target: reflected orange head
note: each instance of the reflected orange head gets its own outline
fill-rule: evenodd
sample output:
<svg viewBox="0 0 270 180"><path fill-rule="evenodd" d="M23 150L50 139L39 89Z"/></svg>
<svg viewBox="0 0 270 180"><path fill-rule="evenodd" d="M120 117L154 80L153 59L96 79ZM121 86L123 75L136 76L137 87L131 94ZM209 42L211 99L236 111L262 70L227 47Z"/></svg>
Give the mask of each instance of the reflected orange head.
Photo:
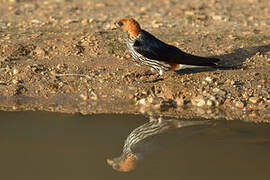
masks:
<svg viewBox="0 0 270 180"><path fill-rule="evenodd" d="M120 161L117 160L113 160L107 159L107 163L113 167L113 169L117 170L118 171L124 172L128 172L134 169L136 165L137 159L136 157L132 155L128 155L125 159L121 159Z"/></svg>
<svg viewBox="0 0 270 180"><path fill-rule="evenodd" d="M130 37L134 37L138 36L141 30L140 26L138 22L132 18L121 18L123 19L118 19L115 24L116 24L117 27L121 28L121 29L123 32L127 32L128 33Z"/></svg>

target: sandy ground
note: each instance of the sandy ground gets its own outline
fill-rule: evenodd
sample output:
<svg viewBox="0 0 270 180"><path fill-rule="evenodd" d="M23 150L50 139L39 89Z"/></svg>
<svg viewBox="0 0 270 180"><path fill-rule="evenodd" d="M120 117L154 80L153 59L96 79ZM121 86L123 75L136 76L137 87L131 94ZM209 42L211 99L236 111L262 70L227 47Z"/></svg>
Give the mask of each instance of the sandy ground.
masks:
<svg viewBox="0 0 270 180"><path fill-rule="evenodd" d="M270 122L270 117L270 27L270 0L229 0L225 1L213 0L194 0L190 1L176 0L147 1L143 0L130 1L126 0L80 0L76 1L70 0L0 0L0 105L2 110L41 110L74 113L79 112L84 114L99 113L134 113L159 114L170 116L189 118L195 117L237 119ZM113 30L115 20L124 17L132 17L139 21L142 27L167 43L172 44L189 53L204 56L213 56L221 59L220 64L240 67L235 69L226 70L204 69L188 69L177 72L167 72L161 77L157 77L157 72L151 72L148 67L137 65L127 52L122 35L119 31Z"/></svg>

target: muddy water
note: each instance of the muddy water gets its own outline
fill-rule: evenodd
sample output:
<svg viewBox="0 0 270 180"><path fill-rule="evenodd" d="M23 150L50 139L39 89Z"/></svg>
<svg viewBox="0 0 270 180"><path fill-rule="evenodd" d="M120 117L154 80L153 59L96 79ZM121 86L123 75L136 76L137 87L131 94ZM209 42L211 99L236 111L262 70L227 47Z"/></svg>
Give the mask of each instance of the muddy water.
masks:
<svg viewBox="0 0 270 180"><path fill-rule="evenodd" d="M121 155L123 145L126 138L136 136L134 129L139 129L148 125L148 119L141 116L127 115L96 115L88 116L38 112L0 112L0 179L11 180L44 180L52 179L63 180L86 179L113 179L117 180L126 179L183 179L188 180L235 179L242 180L253 179L270 179L270 157L269 153L270 145L270 126L266 124L255 124L236 121L217 121L213 124L199 125L181 128L175 128L180 121L174 119L172 128L165 128L162 132L151 135L133 146L132 152L136 157L136 165L128 172L120 172L115 170L107 163L107 159L112 159ZM142 148L136 149L137 144Z"/></svg>

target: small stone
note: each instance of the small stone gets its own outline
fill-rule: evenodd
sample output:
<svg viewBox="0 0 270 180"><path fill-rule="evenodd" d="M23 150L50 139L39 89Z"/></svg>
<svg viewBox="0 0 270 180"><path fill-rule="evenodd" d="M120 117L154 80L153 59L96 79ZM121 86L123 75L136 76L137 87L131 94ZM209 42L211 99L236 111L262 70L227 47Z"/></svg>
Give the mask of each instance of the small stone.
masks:
<svg viewBox="0 0 270 180"><path fill-rule="evenodd" d="M80 20L74 19L67 19L64 24L78 23L79 21Z"/></svg>
<svg viewBox="0 0 270 180"><path fill-rule="evenodd" d="M7 85L7 83L3 81L0 81L0 85Z"/></svg>
<svg viewBox="0 0 270 180"><path fill-rule="evenodd" d="M207 85L207 82L206 81L202 81L203 86L204 85Z"/></svg>
<svg viewBox="0 0 270 180"><path fill-rule="evenodd" d="M15 79L13 79L12 82L14 84L19 84L19 81Z"/></svg>
<svg viewBox="0 0 270 180"><path fill-rule="evenodd" d="M156 23L158 22L155 20L153 21L152 22L152 27L154 28L158 28L162 26L164 24L160 23Z"/></svg>
<svg viewBox="0 0 270 180"><path fill-rule="evenodd" d="M93 22L93 21L92 17L91 19L86 18L82 20L81 23L85 24L89 24Z"/></svg>
<svg viewBox="0 0 270 180"><path fill-rule="evenodd" d="M162 105L163 104L155 104L151 106L154 110L160 110Z"/></svg>
<svg viewBox="0 0 270 180"><path fill-rule="evenodd" d="M106 6L104 3L98 3L94 5L98 8L102 8Z"/></svg>
<svg viewBox="0 0 270 180"><path fill-rule="evenodd" d="M236 101L235 104L236 107L239 108L244 108L244 103L240 101Z"/></svg>
<svg viewBox="0 0 270 180"><path fill-rule="evenodd" d="M86 24L90 23L89 22L89 19L85 18L87 19L83 19L81 22L81 23Z"/></svg>
<svg viewBox="0 0 270 180"><path fill-rule="evenodd" d="M42 22L36 19L33 19L31 22L34 24L41 24Z"/></svg>
<svg viewBox="0 0 270 180"><path fill-rule="evenodd" d="M206 81L210 83L214 82L212 81L214 80L210 77L206 77L205 80Z"/></svg>
<svg viewBox="0 0 270 180"><path fill-rule="evenodd" d="M254 3L258 3L258 0L248 0L249 3L253 4Z"/></svg>
<svg viewBox="0 0 270 180"><path fill-rule="evenodd" d="M259 99L260 98L255 97L251 97L250 96L249 101L255 104L258 103Z"/></svg>
<svg viewBox="0 0 270 180"><path fill-rule="evenodd" d="M191 102L193 105L200 107L204 106L206 103L203 96L202 95L198 95L198 96L192 99Z"/></svg>
<svg viewBox="0 0 270 180"><path fill-rule="evenodd" d="M17 69L13 69L13 75L15 75L19 73L19 70Z"/></svg>
<svg viewBox="0 0 270 180"><path fill-rule="evenodd" d="M102 79L97 80L101 83L103 83L105 81Z"/></svg>
<svg viewBox="0 0 270 180"><path fill-rule="evenodd" d="M7 65L5 68L5 72L7 73L10 73L11 72L11 68Z"/></svg>
<svg viewBox="0 0 270 180"><path fill-rule="evenodd" d="M34 50L34 53L38 56L45 56L46 53L45 52L42 48L38 47Z"/></svg>
<svg viewBox="0 0 270 180"><path fill-rule="evenodd" d="M210 100L215 101L213 102L217 101L215 96L211 95L208 96Z"/></svg>
<svg viewBox="0 0 270 180"><path fill-rule="evenodd" d="M193 11L186 11L184 12L186 16L192 16L196 13Z"/></svg>
<svg viewBox="0 0 270 180"><path fill-rule="evenodd" d="M159 28L161 26L158 24L153 24L152 27L155 28Z"/></svg>
<svg viewBox="0 0 270 180"><path fill-rule="evenodd" d="M61 87L65 84L63 82L59 82L58 86L59 84L59 87Z"/></svg>
<svg viewBox="0 0 270 180"><path fill-rule="evenodd" d="M127 58L131 58L131 55L130 54L126 54L125 57Z"/></svg>
<svg viewBox="0 0 270 180"><path fill-rule="evenodd" d="M55 70L51 70L53 71L50 71L50 74L54 76L57 74Z"/></svg>
<svg viewBox="0 0 270 180"><path fill-rule="evenodd" d="M221 96L225 96L226 94L226 92L218 88L214 88L213 91L215 93Z"/></svg>
<svg viewBox="0 0 270 180"><path fill-rule="evenodd" d="M61 66L63 65L59 64L55 67L58 69L61 69Z"/></svg>
<svg viewBox="0 0 270 180"><path fill-rule="evenodd" d="M215 103L211 100L207 100L207 103L205 103L209 106L213 106L214 104Z"/></svg>
<svg viewBox="0 0 270 180"><path fill-rule="evenodd" d="M90 93L90 98L89 96L90 99L95 101L99 99L98 98L97 94L92 91Z"/></svg>
<svg viewBox="0 0 270 180"><path fill-rule="evenodd" d="M2 62L6 61L6 58L2 57L0 57L0 62Z"/></svg>
<svg viewBox="0 0 270 180"><path fill-rule="evenodd" d="M83 94L80 94L80 96L85 102L88 98L87 95Z"/></svg>
<svg viewBox="0 0 270 180"><path fill-rule="evenodd" d="M36 72L38 68L36 67L31 67L31 70L34 72Z"/></svg>
<svg viewBox="0 0 270 180"><path fill-rule="evenodd" d="M184 101L183 97L177 97L175 100L176 103L178 107L180 107L184 105Z"/></svg>
<svg viewBox="0 0 270 180"><path fill-rule="evenodd" d="M247 116L252 117L256 117L258 115L254 112L251 113Z"/></svg>
<svg viewBox="0 0 270 180"><path fill-rule="evenodd" d="M104 26L104 29L107 30L111 30L115 28L115 25L110 23L106 23Z"/></svg>
<svg viewBox="0 0 270 180"><path fill-rule="evenodd" d="M228 19L228 17L224 15L214 15L212 16L213 20L220 20L227 21Z"/></svg>
<svg viewBox="0 0 270 180"><path fill-rule="evenodd" d="M146 104L146 99L144 98L139 100L138 99L137 103L142 105Z"/></svg>

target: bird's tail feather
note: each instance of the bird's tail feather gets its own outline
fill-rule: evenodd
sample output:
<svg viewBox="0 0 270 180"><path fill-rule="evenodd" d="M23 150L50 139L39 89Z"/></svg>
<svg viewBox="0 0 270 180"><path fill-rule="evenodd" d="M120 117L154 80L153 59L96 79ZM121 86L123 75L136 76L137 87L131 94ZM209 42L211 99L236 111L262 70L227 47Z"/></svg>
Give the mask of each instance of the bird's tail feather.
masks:
<svg viewBox="0 0 270 180"><path fill-rule="evenodd" d="M188 65L200 66L204 66L215 67L219 65L215 64L220 61L218 58L205 57L197 56L189 54L186 54L186 58L185 56L184 58L188 59Z"/></svg>
<svg viewBox="0 0 270 180"><path fill-rule="evenodd" d="M192 60L193 60L194 65L200 66L204 66L220 69L224 69L224 70L228 69L232 69L236 67L230 66L224 66L216 64L221 60L217 58L207 57L193 56Z"/></svg>

